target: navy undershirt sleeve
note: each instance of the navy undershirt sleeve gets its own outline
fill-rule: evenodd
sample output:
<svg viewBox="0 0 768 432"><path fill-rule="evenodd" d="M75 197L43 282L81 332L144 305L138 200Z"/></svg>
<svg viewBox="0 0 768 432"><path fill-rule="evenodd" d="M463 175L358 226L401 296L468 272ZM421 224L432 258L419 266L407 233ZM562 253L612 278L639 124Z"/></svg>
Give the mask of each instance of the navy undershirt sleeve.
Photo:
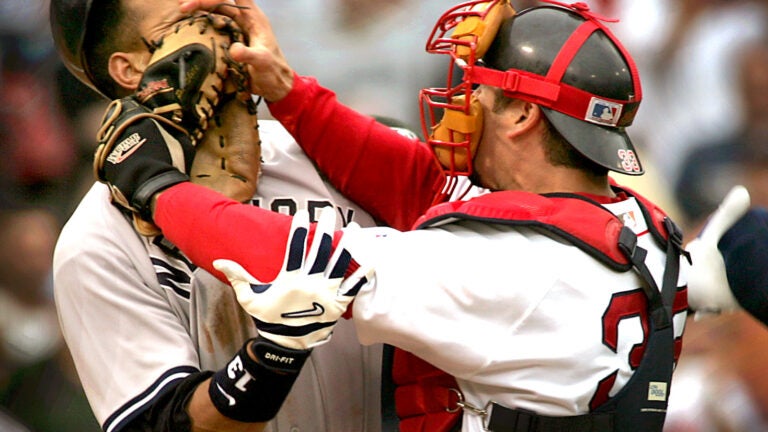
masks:
<svg viewBox="0 0 768 432"><path fill-rule="evenodd" d="M762 208L753 208L726 232L719 242L718 247L724 259L728 281L734 296L743 308L768 327L768 209Z"/></svg>

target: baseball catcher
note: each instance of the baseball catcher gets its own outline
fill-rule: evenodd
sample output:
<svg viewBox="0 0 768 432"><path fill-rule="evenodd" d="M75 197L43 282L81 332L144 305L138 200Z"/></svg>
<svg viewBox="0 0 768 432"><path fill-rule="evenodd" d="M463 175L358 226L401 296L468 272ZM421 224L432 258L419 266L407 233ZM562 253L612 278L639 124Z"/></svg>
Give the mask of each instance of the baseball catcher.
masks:
<svg viewBox="0 0 768 432"><path fill-rule="evenodd" d="M144 235L154 235L160 233L149 221L149 199L157 190L188 179L213 189L241 202L249 199L255 194L260 162L260 153L256 105L248 90L248 77L244 67L228 57L228 48L233 42L244 42L245 36L230 18L210 13L200 13L174 24L171 31L156 41L144 41L152 54L137 91L133 95L112 101L108 107L97 135L98 143L94 160L94 171L97 179L103 181L106 174L116 165L129 162L126 158L147 140L162 140L173 156L174 166L180 171L170 170L158 182L152 182L141 191L124 191L110 184L113 202L131 212L137 230ZM133 196L129 202L125 196Z"/></svg>

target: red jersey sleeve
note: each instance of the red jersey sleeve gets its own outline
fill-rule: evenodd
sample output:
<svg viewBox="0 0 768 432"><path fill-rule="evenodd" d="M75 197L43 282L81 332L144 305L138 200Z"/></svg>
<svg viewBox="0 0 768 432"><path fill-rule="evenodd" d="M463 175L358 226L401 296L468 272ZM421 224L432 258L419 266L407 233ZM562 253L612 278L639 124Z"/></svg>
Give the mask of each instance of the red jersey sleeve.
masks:
<svg viewBox="0 0 768 432"><path fill-rule="evenodd" d="M193 262L226 283L226 277L212 267L212 262L217 259L227 259L237 262L252 275L263 282L271 282L281 270L292 220L290 216L239 203L204 187L187 182L179 184L165 190L159 195L154 212L155 223L161 228L164 236L182 251Z"/></svg>
<svg viewBox="0 0 768 432"><path fill-rule="evenodd" d="M291 91L284 99L269 104L270 113L281 122L339 191L362 207L377 219L394 228L406 231L429 208L436 195L441 192L445 182L445 176L426 144L406 137L368 116L357 112L341 104L333 92L320 86L314 78L297 76Z"/></svg>

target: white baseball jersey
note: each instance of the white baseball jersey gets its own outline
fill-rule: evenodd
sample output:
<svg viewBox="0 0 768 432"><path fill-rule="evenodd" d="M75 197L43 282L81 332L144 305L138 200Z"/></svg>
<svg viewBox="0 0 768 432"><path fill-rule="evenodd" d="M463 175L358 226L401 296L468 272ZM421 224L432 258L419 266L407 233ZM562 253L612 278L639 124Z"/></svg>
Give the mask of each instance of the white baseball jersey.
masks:
<svg viewBox="0 0 768 432"><path fill-rule="evenodd" d="M72 352L78 373L96 417L107 432L119 431L127 422L148 407L157 396L196 370L219 370L255 332L251 318L241 309L229 287L181 257L170 254L151 239L137 235L127 218L109 202L109 193L105 185L96 183L86 195L61 232L54 258L55 297L64 336ZM329 343L314 350L277 417L270 424L267 431L376 431L380 429L381 345L360 346L352 323L341 321ZM363 226L375 225L371 217L324 182L290 135L276 121L260 121L263 171L254 205L290 214L299 209L315 210L328 205L336 207L345 224L353 220Z"/></svg>
<svg viewBox="0 0 768 432"><path fill-rule="evenodd" d="M616 375L608 394L613 396L631 377L630 356L635 345L644 341L644 329L638 316L646 307L641 278L633 271L622 273L612 270L572 244L527 227L463 220L405 234L384 227L350 232L347 247L361 266L373 265L376 277L360 291L354 303L354 319L362 344L388 343L403 348L455 376L467 402L481 409L493 401L505 406L532 410L542 415L565 416L589 413L589 404L602 382ZM653 241L634 197L605 205L638 235L638 245L649 251L646 263L660 287L666 259L665 254ZM465 410L463 421L463 431L483 431L482 417ZM676 338L682 336L686 314L682 309L673 318ZM685 275L682 271L677 286L685 286Z"/></svg>

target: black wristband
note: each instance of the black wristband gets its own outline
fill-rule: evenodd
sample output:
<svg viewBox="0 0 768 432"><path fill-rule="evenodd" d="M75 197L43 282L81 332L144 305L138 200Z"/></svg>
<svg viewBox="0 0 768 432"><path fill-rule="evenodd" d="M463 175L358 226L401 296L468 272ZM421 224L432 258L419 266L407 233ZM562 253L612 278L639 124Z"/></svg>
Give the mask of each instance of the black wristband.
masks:
<svg viewBox="0 0 768 432"><path fill-rule="evenodd" d="M258 337L247 342L226 366L213 375L209 387L209 395L214 405L223 416L242 422L265 422L270 420L276 415L288 394L311 350L293 350L279 346L268 340ZM252 359L247 350L249 344L258 361Z"/></svg>
<svg viewBox="0 0 768 432"><path fill-rule="evenodd" d="M271 371L281 373L298 374L309 355L312 350L296 350L283 347L267 339L260 337L256 337L250 341L252 351L255 355L260 365Z"/></svg>

